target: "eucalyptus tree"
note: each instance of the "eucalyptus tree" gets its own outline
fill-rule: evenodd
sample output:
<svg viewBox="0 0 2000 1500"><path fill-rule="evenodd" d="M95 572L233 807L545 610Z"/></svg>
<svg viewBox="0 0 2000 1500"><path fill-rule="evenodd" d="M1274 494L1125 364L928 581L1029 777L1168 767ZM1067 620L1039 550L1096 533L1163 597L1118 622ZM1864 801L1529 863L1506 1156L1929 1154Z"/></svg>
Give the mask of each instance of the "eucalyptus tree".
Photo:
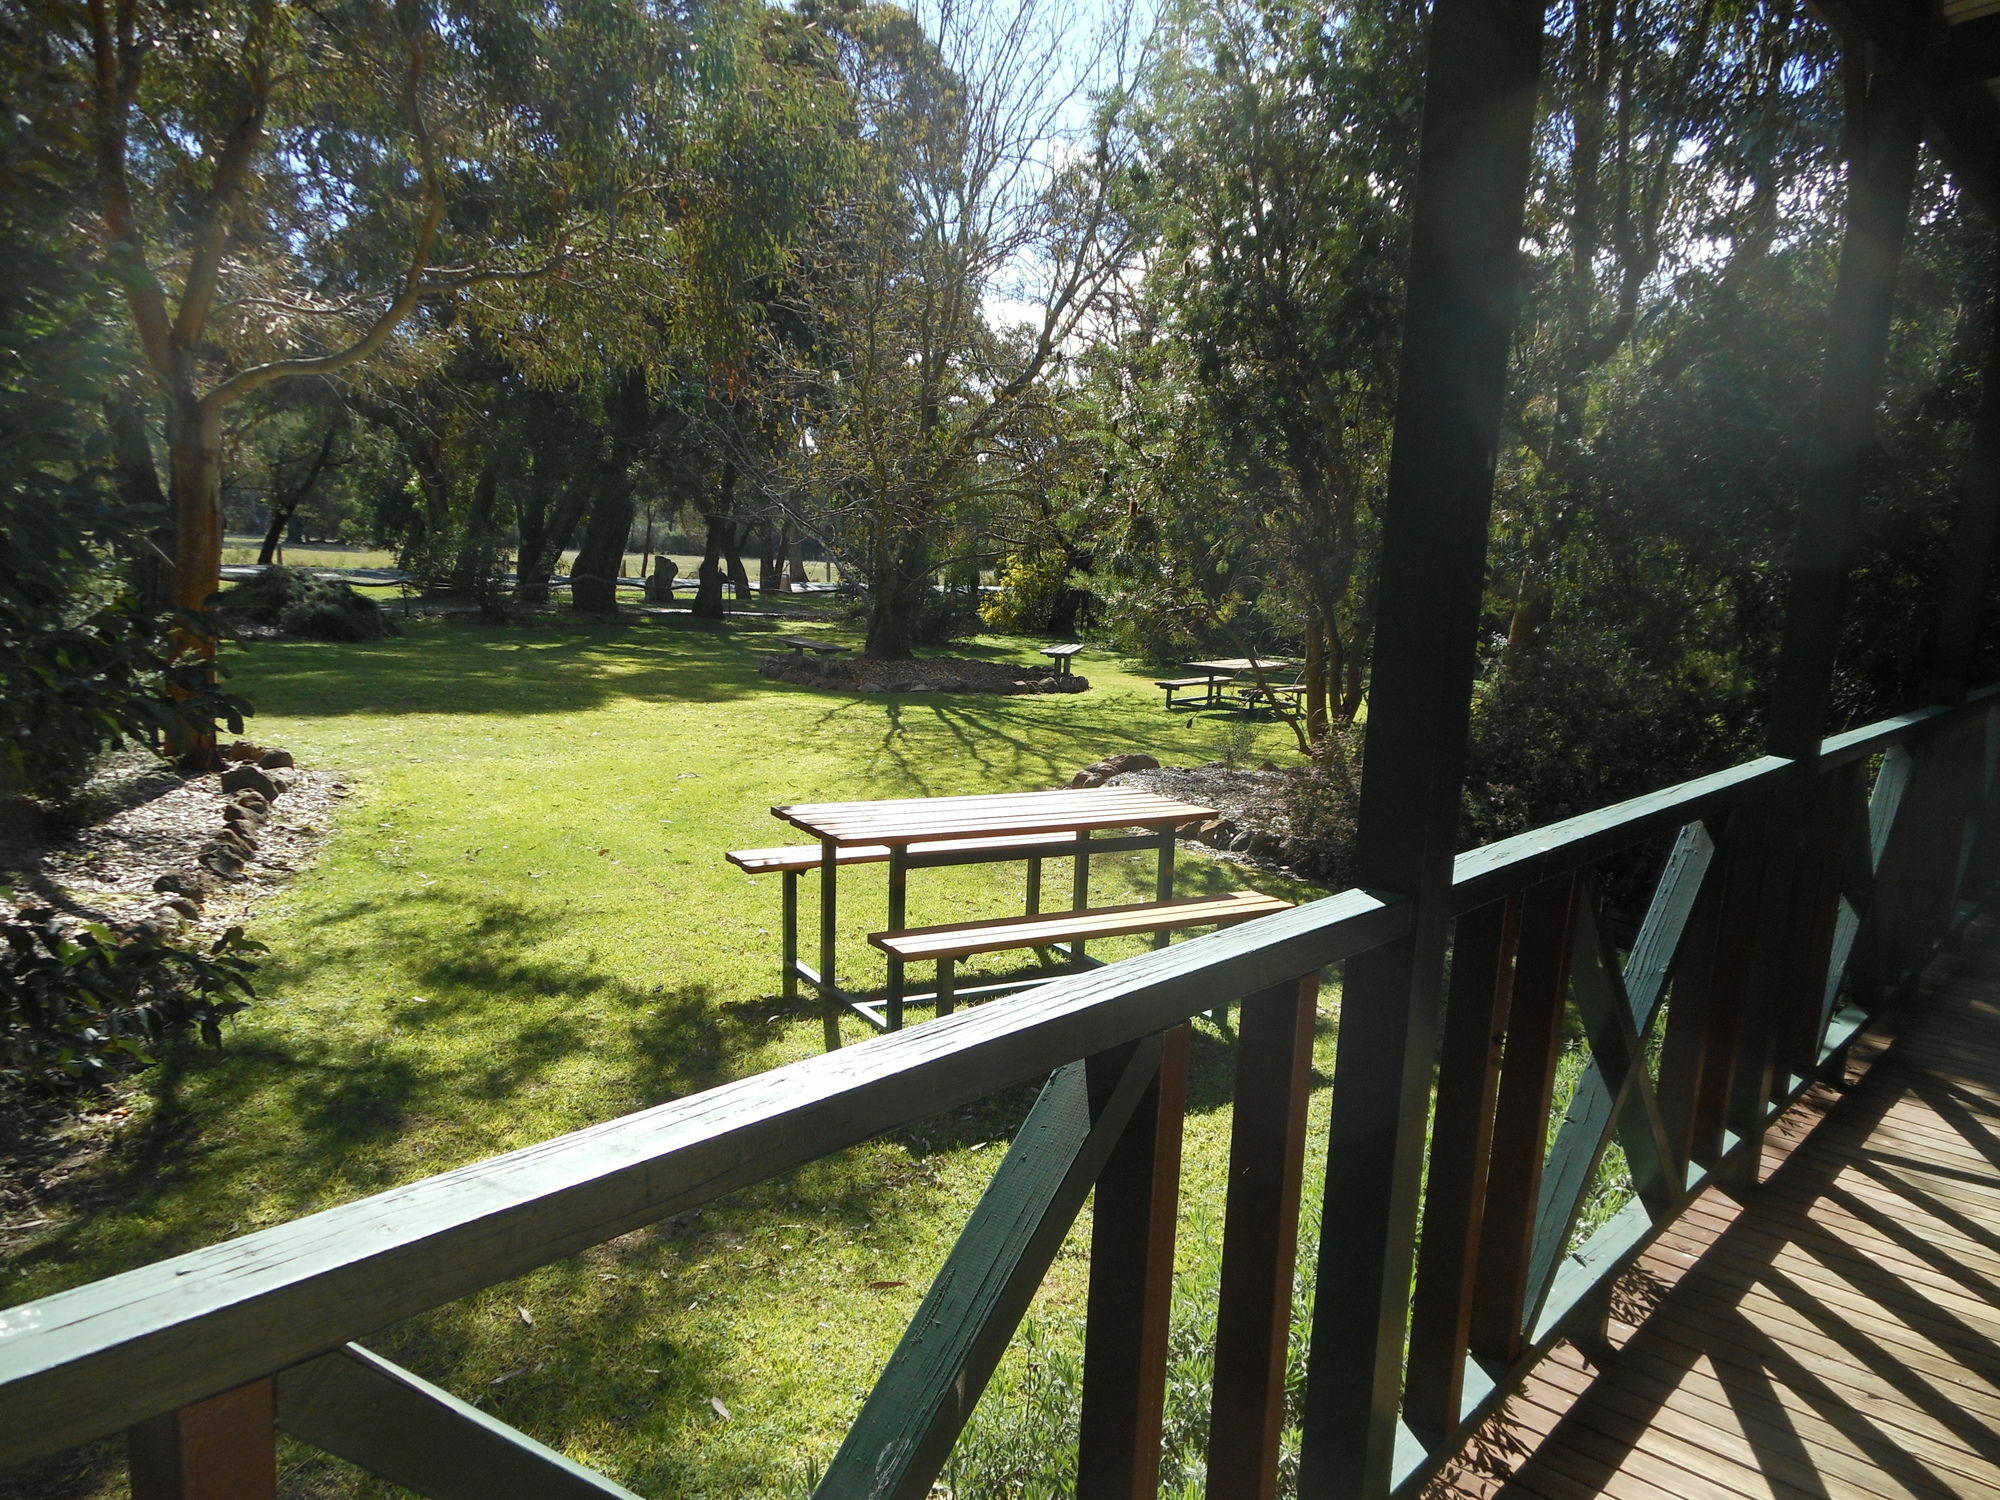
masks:
<svg viewBox="0 0 2000 1500"><path fill-rule="evenodd" d="M1258 594L1266 618L1292 617L1307 648L1309 716L1315 730L1358 709L1370 635L1374 510L1385 460L1416 117L1422 6L1239 0L1189 4L1174 6L1137 113L1146 210L1155 233L1145 287L1157 375L1132 391L1121 424L1150 454L1134 475L1154 546L1176 550L1175 572L1225 630L1246 590ZM1159 452L1160 444L1189 447L1176 459ZM1189 489L1164 481L1201 474Z"/></svg>
<svg viewBox="0 0 2000 1500"><path fill-rule="evenodd" d="M909 11L886 5L807 0L800 13L831 42L851 99L852 185L811 235L785 292L813 330L814 364L794 372L804 415L793 431L794 486L814 497L817 528L869 593L867 655L905 659L924 628L939 567L952 561L1001 467L1000 428L1062 359L1131 262L1136 235L1117 204L1130 147L1120 123L1126 45L1075 35L1068 15L1049 0L996 9L950 0ZM988 313L1000 298L1029 311L1020 325L995 329Z"/></svg>
<svg viewBox="0 0 2000 1500"><path fill-rule="evenodd" d="M1619 403L1605 398L1635 361L1692 359L1691 346L1675 347L1673 329L1723 332L1728 308L1751 288L1775 249L1824 232L1839 190L1839 79L1831 40L1797 0L1750 4L1711 0L1567 0L1552 11L1545 119L1541 126L1529 220L1529 295L1522 322L1515 425L1525 463L1516 483L1504 486L1495 528L1512 645L1527 644L1550 622L1573 541L1587 545L1593 508L1606 494L1600 477L1607 416Z"/></svg>
<svg viewBox="0 0 2000 1500"><path fill-rule="evenodd" d="M637 58L618 49L643 32L634 6L602 0L580 21L570 8L498 1L473 5L227 0L193 9L159 0L89 0L79 7L47 1L34 8L61 48L77 111L90 119L96 242L105 270L119 288L139 354L162 399L175 532L174 600L199 609L218 583L223 422L232 404L285 379L342 373L371 361L422 362L452 303L473 289L538 276L590 256L601 240L603 135L576 129L616 109Z"/></svg>

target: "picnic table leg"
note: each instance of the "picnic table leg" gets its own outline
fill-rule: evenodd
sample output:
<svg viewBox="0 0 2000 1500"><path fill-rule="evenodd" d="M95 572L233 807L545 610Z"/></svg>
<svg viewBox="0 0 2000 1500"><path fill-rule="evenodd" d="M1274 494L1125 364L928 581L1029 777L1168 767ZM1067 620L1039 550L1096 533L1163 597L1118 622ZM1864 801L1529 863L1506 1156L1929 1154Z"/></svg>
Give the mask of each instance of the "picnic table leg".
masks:
<svg viewBox="0 0 2000 1500"><path fill-rule="evenodd" d="M782 876L782 898L781 909L783 964L781 987L782 998L788 1002L796 1000L798 991L798 889L799 871L786 869Z"/></svg>
<svg viewBox="0 0 2000 1500"><path fill-rule="evenodd" d="M955 1003L955 959L946 957L939 960L936 993L936 1014L941 1017L952 1013Z"/></svg>
<svg viewBox="0 0 2000 1500"><path fill-rule="evenodd" d="M835 979L836 919L836 844L830 839L823 839L821 858L819 981L820 994L825 1007L825 1038L827 1050L840 1047L840 996Z"/></svg>
<svg viewBox="0 0 2000 1500"><path fill-rule="evenodd" d="M1074 860L1072 909L1080 911L1088 907L1090 833L1086 830L1078 832ZM1070 956L1074 959L1082 959L1085 955L1085 944L1080 938L1070 944Z"/></svg>
<svg viewBox="0 0 2000 1500"><path fill-rule="evenodd" d="M1156 900L1167 901L1173 899L1176 849L1175 828L1170 825L1163 830L1160 837L1156 878ZM1157 949L1168 945L1171 935L1166 929L1154 934L1153 947Z"/></svg>
<svg viewBox="0 0 2000 1500"><path fill-rule="evenodd" d="M1031 857L1027 862L1026 893L1025 913L1031 915L1038 914L1040 910L1042 867L1042 860L1038 857Z"/></svg>
<svg viewBox="0 0 2000 1500"><path fill-rule="evenodd" d="M894 845L890 849L887 923L889 931L901 931L905 927L908 861L909 851L906 845ZM900 1029L903 1021L904 961L892 953L887 960L887 990L886 1009L887 1029L892 1032Z"/></svg>

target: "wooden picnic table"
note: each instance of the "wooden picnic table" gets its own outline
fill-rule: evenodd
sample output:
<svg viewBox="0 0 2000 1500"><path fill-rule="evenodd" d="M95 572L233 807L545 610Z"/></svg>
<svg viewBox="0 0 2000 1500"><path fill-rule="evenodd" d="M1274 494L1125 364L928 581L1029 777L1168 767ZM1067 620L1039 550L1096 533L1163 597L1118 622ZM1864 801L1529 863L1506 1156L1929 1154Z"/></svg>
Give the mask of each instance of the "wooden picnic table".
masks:
<svg viewBox="0 0 2000 1500"><path fill-rule="evenodd" d="M1061 677L1072 675L1073 658L1084 649L1083 644L1061 644L1039 648L1039 653L1052 659L1056 676Z"/></svg>
<svg viewBox="0 0 2000 1500"><path fill-rule="evenodd" d="M830 656L844 653L850 649L848 646L807 637L788 636L781 638L781 643L791 648L794 655L802 658L805 652L809 651L822 656Z"/></svg>
<svg viewBox="0 0 2000 1500"><path fill-rule="evenodd" d="M1202 707L1220 707L1227 703L1226 688L1241 676L1258 672L1289 671L1297 667L1296 661L1284 659L1228 658L1186 662L1187 667L1208 677L1208 684ZM1171 690L1168 703L1169 708L1175 706Z"/></svg>
<svg viewBox="0 0 2000 1500"><path fill-rule="evenodd" d="M835 976L840 851L857 846L887 846L889 853L888 930L906 928L907 875L910 869L1018 859L1028 862L1027 911L1039 912L1041 862L1045 857L1072 858L1074 906L1088 905L1089 861L1093 855L1147 849L1157 851L1156 891L1160 901L1173 897L1175 834L1184 825L1214 818L1217 811L1137 788L1106 787L1036 792L772 806L771 812L820 842L820 933L817 972L790 955L788 963L827 1000L852 1009L876 1026L887 1024L864 1003L840 988ZM973 849L930 846L968 840L984 841ZM1067 833L1074 839L1069 846L1049 843L1048 835ZM899 981L901 960L891 955L892 981ZM1070 957L1084 959L1081 942L1071 945ZM1008 847L1008 838L1022 839L1020 846Z"/></svg>

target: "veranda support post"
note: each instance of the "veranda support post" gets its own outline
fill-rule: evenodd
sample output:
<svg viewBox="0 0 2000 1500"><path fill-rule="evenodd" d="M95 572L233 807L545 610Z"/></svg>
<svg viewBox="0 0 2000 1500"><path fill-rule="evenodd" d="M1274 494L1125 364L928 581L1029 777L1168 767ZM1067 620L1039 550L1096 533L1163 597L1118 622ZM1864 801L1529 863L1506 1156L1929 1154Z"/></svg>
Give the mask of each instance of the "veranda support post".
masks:
<svg viewBox="0 0 2000 1500"><path fill-rule="evenodd" d="M1347 964L1307 1386L1300 1484L1302 1500L1384 1496L1392 1484L1422 1141L1435 1047L1452 871L1506 362L1518 297L1520 237L1540 68L1544 7L1536 0L1440 0L1432 14L1397 407L1384 521L1381 587L1355 859L1357 884L1414 898L1414 933Z"/></svg>
<svg viewBox="0 0 2000 1500"><path fill-rule="evenodd" d="M1815 968L1812 949L1822 926L1813 903L1837 898L1837 887L1818 866L1841 853L1822 849L1821 824L1833 813L1818 792L1817 761L1830 710L1833 674L1855 551L1863 484L1863 461L1873 436L1917 153L1922 101L1918 81L1906 70L1879 68L1870 79L1850 136L1853 148L1845 223L1819 397L1808 447L1766 748L1798 763L1775 796L1751 985L1726 1123L1740 1139L1761 1138L1767 1102L1775 1095L1784 1000L1811 987L1796 982ZM1756 1152L1741 1152L1735 1174L1742 1186L1755 1180Z"/></svg>

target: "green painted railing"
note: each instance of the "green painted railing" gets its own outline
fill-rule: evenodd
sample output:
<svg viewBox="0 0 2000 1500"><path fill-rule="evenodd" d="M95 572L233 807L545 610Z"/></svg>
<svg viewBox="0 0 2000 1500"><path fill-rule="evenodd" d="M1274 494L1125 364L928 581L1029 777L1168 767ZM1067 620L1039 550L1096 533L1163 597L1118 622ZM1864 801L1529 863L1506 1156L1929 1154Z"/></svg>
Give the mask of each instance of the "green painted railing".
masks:
<svg viewBox="0 0 2000 1500"><path fill-rule="evenodd" d="M357 1344L387 1326L855 1144L1024 1081L1047 1079L1037 1102L819 1488L824 1496L925 1496L1086 1195L1095 1190L1078 1493L1150 1495L1156 1488L1190 1018L1237 1001L1237 1081L1215 1357L1209 1495L1275 1493L1316 994L1322 970L1408 933L1410 904L1393 896L1351 892L790 1066L0 1313L0 1471L121 1431L129 1432L137 1497L271 1494L279 1429L438 1500L627 1493ZM1406 1361L1363 1396L1395 1406L1401 1436L1394 1491L1419 1487L1555 1340L1601 1318L1608 1283L1707 1179L1752 1180L1765 1124L1884 1006L1898 999L1991 877L2000 712L1985 701L1904 716L1828 740L1812 765L1770 757L1461 855ZM1623 956L1607 935L1595 867L1645 843L1671 844L1640 931ZM1579 1207L1614 1137L1632 1166L1634 1201L1578 1249L1569 1248ZM1579 1016L1593 1059L1546 1152L1566 1007ZM1326 1234L1381 1235L1385 1226L1328 1222ZM1313 1369L1339 1364L1340 1350L1314 1350Z"/></svg>

